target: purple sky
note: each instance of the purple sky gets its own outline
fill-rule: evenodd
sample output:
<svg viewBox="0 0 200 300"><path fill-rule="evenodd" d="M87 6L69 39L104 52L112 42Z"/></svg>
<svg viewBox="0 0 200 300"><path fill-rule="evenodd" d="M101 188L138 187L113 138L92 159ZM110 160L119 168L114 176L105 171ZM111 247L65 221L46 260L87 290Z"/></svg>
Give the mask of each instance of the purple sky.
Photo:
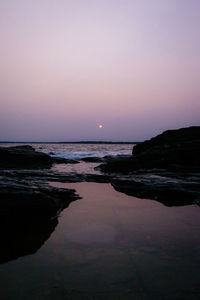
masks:
<svg viewBox="0 0 200 300"><path fill-rule="evenodd" d="M194 0L5 0L0 0L0 140L50 141L99 140L140 141L153 136L167 129L200 124L200 0ZM103 129L98 128L98 124L103 124Z"/></svg>

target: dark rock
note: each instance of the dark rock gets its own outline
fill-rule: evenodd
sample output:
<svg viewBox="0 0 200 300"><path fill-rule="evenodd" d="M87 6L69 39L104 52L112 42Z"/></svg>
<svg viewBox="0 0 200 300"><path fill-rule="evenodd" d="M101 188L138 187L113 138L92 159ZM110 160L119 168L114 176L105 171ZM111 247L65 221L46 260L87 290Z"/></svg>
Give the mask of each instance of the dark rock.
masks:
<svg viewBox="0 0 200 300"><path fill-rule="evenodd" d="M148 140L138 144L133 147L133 154L136 155L151 149L155 147L160 147L164 150L165 149L174 148L180 148L182 143L185 145L185 143L188 144L192 144L192 145L200 142L200 126L194 126L192 127L182 128L175 130L169 130L165 131L161 134Z"/></svg>
<svg viewBox="0 0 200 300"><path fill-rule="evenodd" d="M160 135L142 143L136 145L133 149L133 154L131 157L123 158L117 157L100 166L99 169L105 172L120 172L126 174L136 170L143 169L159 168L163 168L175 171L181 170L196 171L198 172L200 167L200 127L191 127L187 128L183 128L178 130L170 130L166 131Z"/></svg>
<svg viewBox="0 0 200 300"><path fill-rule="evenodd" d="M36 151L35 150L34 148L28 145L23 145L25 146L8 147L4 148L5 147L0 147L0 168L24 168L41 167L50 168L53 162L52 158L48 155L44 153Z"/></svg>
<svg viewBox="0 0 200 300"><path fill-rule="evenodd" d="M52 179L54 177L48 175L50 171L46 169L52 165L53 160L49 155L35 151L32 147L27 145L27 146L10 147L6 148L0 148L0 164L1 168L0 173L0 221L9 219L12 220L18 220L17 225L22 219L27 226L28 226L30 219L45 222L44 226L46 229L47 221L54 217L62 210L68 206L71 202L80 198L78 195L76 195L74 190L68 189L63 189L52 187L47 183L47 179ZM38 236L38 245L47 237L44 233L44 236ZM20 230L16 234L18 235L20 241ZM14 252L10 257L15 257ZM50 228L52 223L47 227Z"/></svg>
<svg viewBox="0 0 200 300"><path fill-rule="evenodd" d="M53 220L33 218L30 219L30 216L26 215L22 218L6 218L0 219L0 234L1 238L0 257L0 264L5 263L11 260L17 259L19 257L27 255L33 254L39 250L40 248L50 236L55 229L58 223L58 219L54 218Z"/></svg>
<svg viewBox="0 0 200 300"><path fill-rule="evenodd" d="M23 192L23 186L27 187L30 186L30 194L32 193L36 195L35 190L31 188L32 186L36 188L38 187L38 191L44 193L45 187L50 188L45 182L94 182L111 183L116 190L136 197L156 200L168 206L192 204L195 203L200 205L200 191L199 187L200 179L200 174L195 173L187 174L182 173L176 174L165 170L157 169L143 170L137 171L133 174L129 175L119 174L100 175L96 174L83 174L60 172L42 169L30 170L16 169L18 170L4 170L0 171L0 177L1 187L7 189L7 186L11 185L11 195L12 193L12 185L14 189L17 181L19 189ZM76 195L72 195L69 198L66 193L65 205L67 205L67 198L69 202L72 196L72 200L76 200ZM42 210L44 215L47 207L48 207L48 202ZM58 192L57 197L62 194ZM22 212L25 213L29 213L28 211ZM61 206L63 205L61 201Z"/></svg>
<svg viewBox="0 0 200 300"><path fill-rule="evenodd" d="M0 217L9 216L18 216L19 218L25 215L31 216L40 217L40 216L49 218L56 215L59 211L67 207L70 202L80 198L76 195L74 190L68 189L61 189L49 186L49 185L42 181L38 181L33 178L31 179L16 177L1 176L0 181Z"/></svg>
<svg viewBox="0 0 200 300"><path fill-rule="evenodd" d="M93 163L97 163L105 161L101 158L99 157L84 157L86 158L82 158L81 161L89 162Z"/></svg>
<svg viewBox="0 0 200 300"><path fill-rule="evenodd" d="M194 204L192 203L200 204L200 197L199 180L197 181L176 179L156 176L154 177L150 174L148 175L144 175L136 176L130 179L117 179L112 181L112 185L117 191L122 192L128 195L146 199L150 199L158 201L162 203L166 206L180 206Z"/></svg>
<svg viewBox="0 0 200 300"><path fill-rule="evenodd" d="M200 204L200 127L190 127L177 130L169 130L158 136L142 143L138 144L134 147L132 156L116 157L109 159L103 164L98 167L102 172L109 173L113 178L117 176L118 178L112 182L114 188L129 195L137 196L137 197L157 200L167 205L182 205L195 203Z"/></svg>
<svg viewBox="0 0 200 300"><path fill-rule="evenodd" d="M13 185L16 179L18 183L19 182L30 182L30 183L43 186L46 182L84 182L82 181L91 182L102 182L106 183L110 182L112 177L108 175L90 174L84 174L86 173L81 174L72 172L73 173L59 172L51 170L41 169L30 170L17 169L13 170L1 170L0 173L0 187L3 182L7 183L9 181L13 181Z"/></svg>
<svg viewBox="0 0 200 300"><path fill-rule="evenodd" d="M132 160L132 154L131 156L127 155L118 155L116 156L110 157L112 156L106 156L104 159L104 163L94 169L99 170L103 172L112 173L123 173L125 174L130 172L130 164Z"/></svg>
<svg viewBox="0 0 200 300"><path fill-rule="evenodd" d="M199 170L200 162L200 127L190 127L188 128L183 128L176 130L169 130L155 137L150 140L140 144L136 145L133 149L133 161L136 157L136 168L140 168L142 165L146 168L154 167L165 168L174 170L181 169L195 170Z"/></svg>
<svg viewBox="0 0 200 300"><path fill-rule="evenodd" d="M64 163L65 164L77 164L80 162L77 160L68 159L64 158L56 157L52 157L53 163L60 164Z"/></svg>

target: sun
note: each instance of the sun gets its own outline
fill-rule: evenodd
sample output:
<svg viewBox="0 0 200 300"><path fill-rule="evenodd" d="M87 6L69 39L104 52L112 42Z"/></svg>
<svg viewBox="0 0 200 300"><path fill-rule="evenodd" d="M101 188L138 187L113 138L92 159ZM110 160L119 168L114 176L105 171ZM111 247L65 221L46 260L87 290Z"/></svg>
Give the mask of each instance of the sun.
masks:
<svg viewBox="0 0 200 300"><path fill-rule="evenodd" d="M102 127L103 129L103 125L100 124L98 127L101 129Z"/></svg>

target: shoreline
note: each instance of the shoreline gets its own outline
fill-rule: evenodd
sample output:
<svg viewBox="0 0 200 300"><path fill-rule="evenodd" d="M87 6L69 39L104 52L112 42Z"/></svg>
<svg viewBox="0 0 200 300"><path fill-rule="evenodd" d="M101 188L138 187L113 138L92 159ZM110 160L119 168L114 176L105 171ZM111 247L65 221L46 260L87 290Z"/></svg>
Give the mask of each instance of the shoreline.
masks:
<svg viewBox="0 0 200 300"><path fill-rule="evenodd" d="M0 259L1 293L13 299L21 292L25 299L47 298L56 300L65 297L72 299L108 299L134 299L195 299L200 294L199 283L199 224L199 194L200 172L191 164L191 169L185 167L172 144L165 141L156 145L162 159L166 157L174 161L167 151L172 150L179 164L172 170L165 163L165 168L156 168L158 155L152 147L148 153L146 144L140 144L142 149L135 149L140 154L104 157L99 165L97 159L89 157L84 161L60 160L42 152L36 150L30 146L0 148L0 181L1 213L0 228L2 239L2 246L0 250ZM181 142L181 151L188 154L193 146L193 153L197 152L196 142L191 142L190 136L188 148ZM97 167L99 174L91 174L89 166L92 168ZM86 173L76 171L85 163ZM141 160L141 153L148 156ZM195 155L188 158L197 161ZM149 160L152 168L147 168ZM104 172L100 168L110 169ZM139 163L135 164L135 158Z"/></svg>
<svg viewBox="0 0 200 300"><path fill-rule="evenodd" d="M200 127L190 127L177 130L170 130L165 132L160 135L133 147L133 153L130 155L106 156L101 158L101 164L93 168L98 171L98 174L93 173L86 167L86 172L76 172L82 159L72 160L55 157L40 151L40 146L36 151L32 146L24 145L13 147L0 147L0 150L1 196L5 198L10 202L9 197L13 197L17 202L19 193L23 198L28 200L31 196L33 200L32 204L35 205L34 197L38 194L39 199L45 196L47 208L51 211L59 210L59 205L63 206L63 200L59 201L59 193L62 199L62 190L58 191L52 191L47 183L51 181L62 182L108 182L112 184L115 189L128 195L155 200L169 206L178 206L192 204L196 204L200 205L200 174L199 165ZM98 157L85 157L85 167L89 161L90 163L96 163ZM52 210L51 195L56 194L57 202ZM45 207L41 201L37 200L38 205L45 213ZM68 166L74 164L70 171L61 167L65 165ZM4 200L3 205L3 209L7 208L9 211L9 206ZM70 200L77 196L69 192ZM11 207L17 207L14 201ZM28 205L22 201L20 205Z"/></svg>

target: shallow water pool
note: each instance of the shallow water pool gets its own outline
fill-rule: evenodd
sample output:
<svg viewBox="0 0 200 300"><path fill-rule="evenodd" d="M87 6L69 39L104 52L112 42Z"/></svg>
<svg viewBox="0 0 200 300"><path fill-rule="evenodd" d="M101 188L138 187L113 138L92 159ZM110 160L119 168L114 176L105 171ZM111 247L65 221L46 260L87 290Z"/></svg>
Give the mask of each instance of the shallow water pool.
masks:
<svg viewBox="0 0 200 300"><path fill-rule="evenodd" d="M23 256L9 262L0 265L0 299L58 300L73 299L198 299L200 295L199 281L200 277L200 228L199 207L195 205L178 207L167 207L155 201L135 198L115 191L110 184L90 183L52 183L52 185L65 188L74 188L83 198L72 203L62 213L55 226L55 231L51 230L46 236L47 240L42 242L35 254Z"/></svg>

